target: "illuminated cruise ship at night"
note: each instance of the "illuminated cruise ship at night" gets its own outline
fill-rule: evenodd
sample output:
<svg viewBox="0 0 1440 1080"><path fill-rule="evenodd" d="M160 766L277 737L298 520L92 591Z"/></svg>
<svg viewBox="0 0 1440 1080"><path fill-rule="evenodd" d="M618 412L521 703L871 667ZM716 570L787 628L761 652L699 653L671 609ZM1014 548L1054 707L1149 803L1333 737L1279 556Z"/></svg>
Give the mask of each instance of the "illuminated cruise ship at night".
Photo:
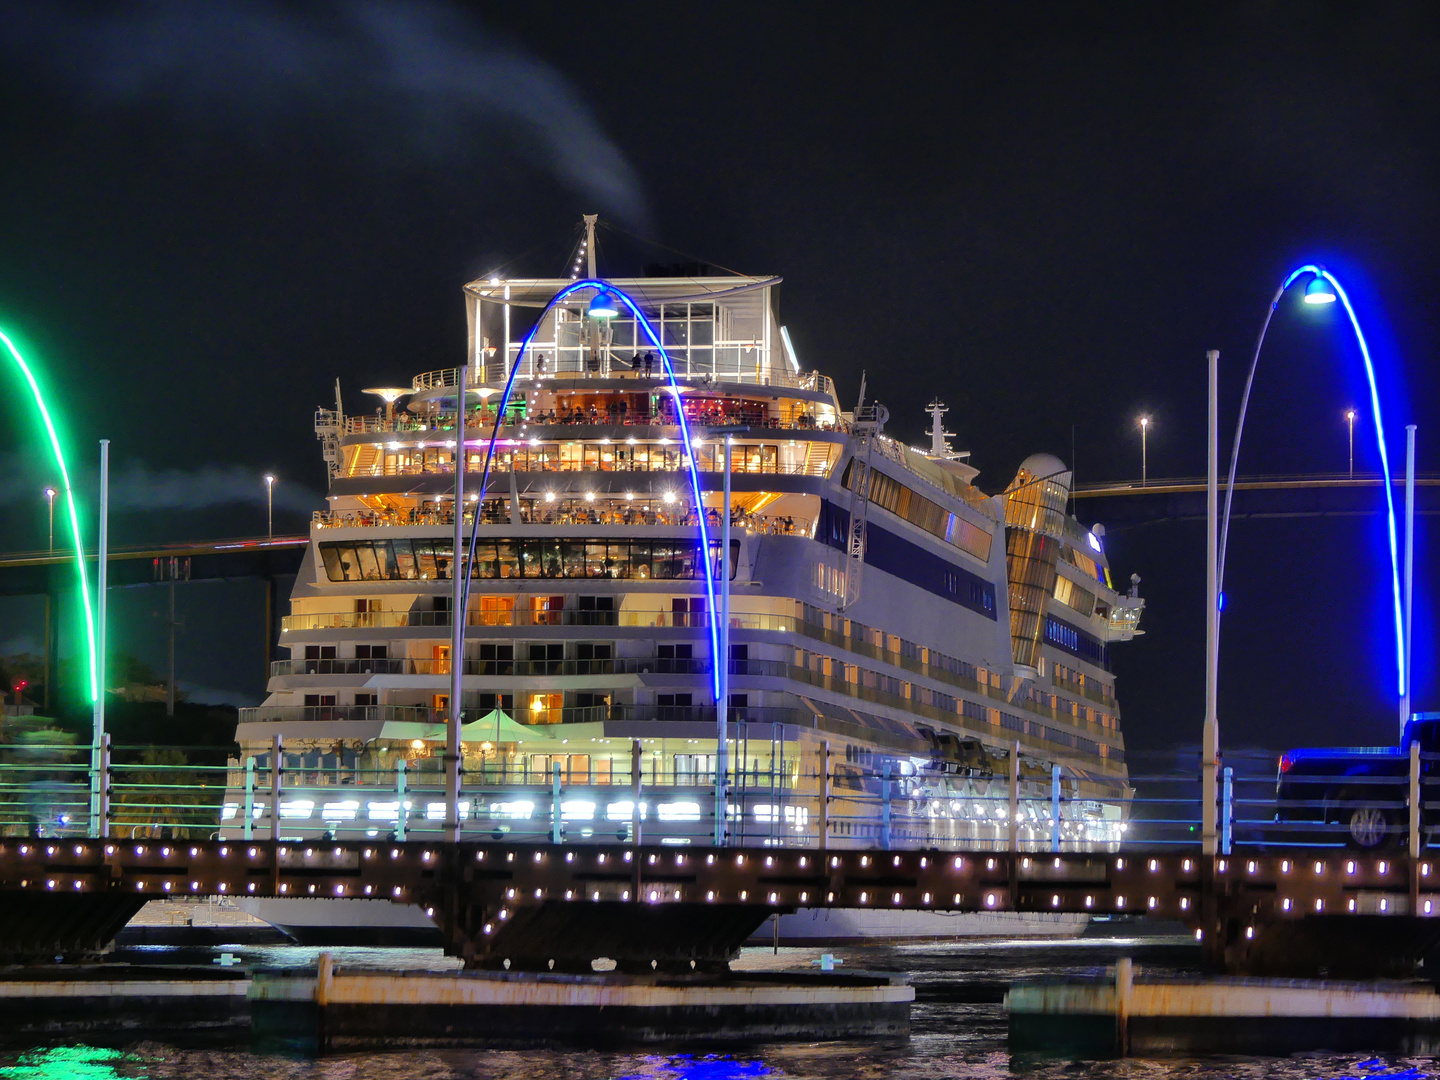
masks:
<svg viewBox="0 0 1440 1080"><path fill-rule="evenodd" d="M328 509L316 514L263 706L243 710L222 835L271 835L269 769L278 736L284 761L280 837L441 837L446 815L443 771L454 664L460 664L463 834L537 840L712 844L720 812L728 844L984 848L1016 840L1040 850L1118 844L1129 790L1109 648L1137 633L1143 601L1113 587L1102 536L1065 514L1071 473L1056 457L1034 454L997 495L975 487L976 471L950 449L936 402L929 447L914 448L887 435L885 408L865 400L847 410L826 375L802 366L777 315L779 277L651 277L602 281L477 279L464 287L470 333L463 367L421 372L406 386L373 388L366 410L319 409L315 424L329 473ZM718 617L728 603L727 796L716 798ZM455 566L469 570L462 657L452 653ZM462 553L455 555L456 461L463 463ZM726 439L730 441L729 559L723 558ZM594 258L593 231L577 238L577 258ZM456 441L458 408L466 410L463 448Z"/></svg>

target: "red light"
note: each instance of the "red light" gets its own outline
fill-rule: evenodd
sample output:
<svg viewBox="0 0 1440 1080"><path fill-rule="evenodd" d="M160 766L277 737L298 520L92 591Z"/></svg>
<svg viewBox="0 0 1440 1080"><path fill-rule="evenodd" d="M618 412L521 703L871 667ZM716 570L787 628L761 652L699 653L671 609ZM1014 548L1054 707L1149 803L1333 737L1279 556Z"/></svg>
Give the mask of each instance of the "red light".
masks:
<svg viewBox="0 0 1440 1080"><path fill-rule="evenodd" d="M1288 773L1293 766L1294 762L1292 757L1288 754L1283 754L1279 760L1279 772L1282 774Z"/></svg>

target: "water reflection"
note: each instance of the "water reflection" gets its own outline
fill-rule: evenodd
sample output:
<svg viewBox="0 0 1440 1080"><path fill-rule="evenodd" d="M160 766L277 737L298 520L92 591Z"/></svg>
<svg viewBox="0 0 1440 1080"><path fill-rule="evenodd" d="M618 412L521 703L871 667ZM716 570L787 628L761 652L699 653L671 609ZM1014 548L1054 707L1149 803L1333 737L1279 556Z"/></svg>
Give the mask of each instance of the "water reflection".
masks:
<svg viewBox="0 0 1440 1080"><path fill-rule="evenodd" d="M658 1057L646 1060L644 1068L615 1078L615 1080L744 1080L772 1075L775 1071L762 1061L738 1059L728 1055L709 1055L702 1057L683 1054L669 1057Z"/></svg>
<svg viewBox="0 0 1440 1080"><path fill-rule="evenodd" d="M138 1064L135 1058L121 1050L83 1046L53 1047L20 1054L13 1065L0 1067L0 1076L9 1080L106 1080L144 1078L147 1073L133 1069L119 1070L116 1065Z"/></svg>

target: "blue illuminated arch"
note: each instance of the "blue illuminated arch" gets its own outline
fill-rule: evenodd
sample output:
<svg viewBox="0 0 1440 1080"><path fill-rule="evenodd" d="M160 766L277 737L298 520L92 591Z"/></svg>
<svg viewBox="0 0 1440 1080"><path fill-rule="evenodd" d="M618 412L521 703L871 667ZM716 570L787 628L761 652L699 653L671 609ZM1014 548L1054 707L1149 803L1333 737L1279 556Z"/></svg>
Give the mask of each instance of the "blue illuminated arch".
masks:
<svg viewBox="0 0 1440 1080"><path fill-rule="evenodd" d="M1339 281L1322 266L1308 263L1291 272L1274 295L1259 334L1246 381L1232 449L1224 511L1219 542L1217 582L1222 598L1226 547L1241 436L1252 385L1259 356L1270 322L1284 293L1300 278L1310 276L1321 278L1333 287L1348 316L1364 361L1382 471L1387 510L1388 541L1392 568L1392 586L1395 623L1399 695L1405 695L1405 650L1395 507L1379 399L1372 358L1351 302Z"/></svg>
<svg viewBox="0 0 1440 1080"><path fill-rule="evenodd" d="M603 290L620 299L635 317L653 346L659 351L675 405L684 444L684 459L688 466L699 526L701 559L705 569L712 662L712 697L718 706L720 696L719 615L707 524L692 440L680 397L680 391L669 356L653 327L630 296L612 284L596 278L573 282L554 296L545 306L534 325L524 338L507 379L493 426L476 501L477 518L482 508L502 419L525 354L549 311L576 292L588 289ZM477 529L472 524L467 566L474 563ZM466 572L461 611L467 611L471 576ZM458 468L464 468L465 453L463 445L459 450ZM463 513L463 508L457 508L456 513Z"/></svg>

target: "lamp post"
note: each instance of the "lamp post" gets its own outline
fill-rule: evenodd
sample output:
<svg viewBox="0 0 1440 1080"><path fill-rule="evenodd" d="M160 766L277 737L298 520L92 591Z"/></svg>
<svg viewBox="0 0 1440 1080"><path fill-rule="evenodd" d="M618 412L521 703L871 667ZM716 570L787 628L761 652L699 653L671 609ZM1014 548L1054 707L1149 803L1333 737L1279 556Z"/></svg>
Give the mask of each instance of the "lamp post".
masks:
<svg viewBox="0 0 1440 1080"><path fill-rule="evenodd" d="M1386 502L1389 550L1392 569L1392 589L1397 649L1397 678L1400 698L1404 698L1408 686L1405 675L1407 650L1403 626L1404 621L1400 582L1400 561L1395 505L1374 366L1354 309L1340 283L1321 265L1307 264L1289 273L1276 291L1267 309L1257 340L1245 384L1233 442L1224 509L1220 524L1217 602L1223 602L1223 585L1229 525L1240 445L1249 398L1260 353L1271 321L1285 292L1300 279L1307 279L1302 299L1306 305L1329 305L1339 300L1348 317L1364 362ZM1407 717L1401 716L1402 731Z"/></svg>
<svg viewBox="0 0 1440 1080"><path fill-rule="evenodd" d="M1348 426L1349 466L1348 473L1350 478L1353 479L1354 471L1354 427L1356 416L1356 411L1352 408L1345 413Z"/></svg>
<svg viewBox="0 0 1440 1080"><path fill-rule="evenodd" d="M1139 424L1142 435L1142 478L1141 482L1143 487L1147 482L1148 476L1148 451L1147 442L1149 417L1142 415L1139 419Z"/></svg>
<svg viewBox="0 0 1440 1080"><path fill-rule="evenodd" d="M273 474L265 474L264 481L266 485L267 501L267 535L268 539L273 540L273 488L276 478Z"/></svg>
<svg viewBox="0 0 1440 1080"><path fill-rule="evenodd" d="M54 487L48 486L42 491L47 501L48 515L48 551L53 553L54 547L54 505L57 491Z"/></svg>

